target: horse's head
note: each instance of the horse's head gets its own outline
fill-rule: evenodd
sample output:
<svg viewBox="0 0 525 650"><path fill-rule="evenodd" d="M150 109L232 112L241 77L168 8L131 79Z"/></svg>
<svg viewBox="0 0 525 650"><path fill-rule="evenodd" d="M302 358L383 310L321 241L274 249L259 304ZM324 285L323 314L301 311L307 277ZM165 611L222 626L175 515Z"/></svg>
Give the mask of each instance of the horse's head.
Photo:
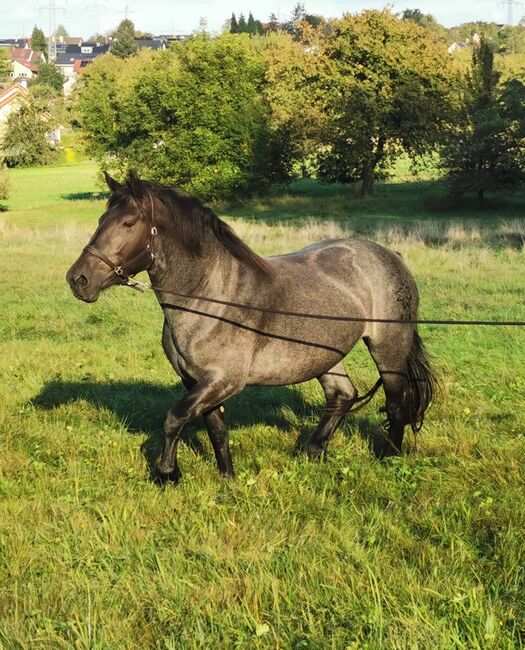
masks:
<svg viewBox="0 0 525 650"><path fill-rule="evenodd" d="M136 175L131 174L125 184L120 184L105 173L106 182L112 193L108 205L107 211L100 217L98 227L80 256L67 273L66 278L75 296L86 302L95 302L101 291L113 285L125 283L130 277L150 267L153 260L152 244L156 231L154 220L153 198L147 187Z"/></svg>

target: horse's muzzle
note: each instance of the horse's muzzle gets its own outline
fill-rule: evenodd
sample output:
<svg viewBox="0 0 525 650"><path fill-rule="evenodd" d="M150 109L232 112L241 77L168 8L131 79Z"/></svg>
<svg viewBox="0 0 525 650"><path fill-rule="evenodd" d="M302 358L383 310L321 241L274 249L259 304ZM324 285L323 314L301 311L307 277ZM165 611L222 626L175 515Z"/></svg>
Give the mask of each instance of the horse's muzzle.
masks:
<svg viewBox="0 0 525 650"><path fill-rule="evenodd" d="M87 303L92 303L96 301L100 293L100 287L95 286L89 281L89 276L83 273L78 262L77 261L69 270L66 275L66 279L75 297Z"/></svg>

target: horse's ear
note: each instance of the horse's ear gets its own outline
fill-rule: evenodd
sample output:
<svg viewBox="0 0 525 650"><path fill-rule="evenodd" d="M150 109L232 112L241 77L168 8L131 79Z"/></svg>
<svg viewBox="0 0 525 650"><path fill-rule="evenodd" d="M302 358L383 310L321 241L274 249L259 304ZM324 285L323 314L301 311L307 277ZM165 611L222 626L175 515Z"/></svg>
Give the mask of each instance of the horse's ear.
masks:
<svg viewBox="0 0 525 650"><path fill-rule="evenodd" d="M127 181L127 186L133 198L140 200L146 195L143 181L139 177L137 173L133 171L129 171Z"/></svg>
<svg viewBox="0 0 525 650"><path fill-rule="evenodd" d="M111 192L115 192L123 187L122 186L122 185L112 178L107 171L104 171L104 177L107 184Z"/></svg>

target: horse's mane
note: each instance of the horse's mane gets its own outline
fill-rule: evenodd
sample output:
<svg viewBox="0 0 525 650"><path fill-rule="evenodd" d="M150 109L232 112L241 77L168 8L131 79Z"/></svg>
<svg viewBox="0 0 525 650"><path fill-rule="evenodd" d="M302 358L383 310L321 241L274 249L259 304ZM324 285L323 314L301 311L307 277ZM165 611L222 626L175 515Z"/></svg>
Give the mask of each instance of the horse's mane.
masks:
<svg viewBox="0 0 525 650"><path fill-rule="evenodd" d="M231 227L223 221L209 208L203 205L199 199L182 193L173 187L139 179L136 175L130 174L128 181L113 193L109 203L110 207L123 199L134 199L147 197L150 193L165 207L173 225L178 240L186 250L195 255L201 254L205 230L211 230L218 241L235 257L264 273L269 273L270 268L266 260L257 254L244 242L239 238Z"/></svg>

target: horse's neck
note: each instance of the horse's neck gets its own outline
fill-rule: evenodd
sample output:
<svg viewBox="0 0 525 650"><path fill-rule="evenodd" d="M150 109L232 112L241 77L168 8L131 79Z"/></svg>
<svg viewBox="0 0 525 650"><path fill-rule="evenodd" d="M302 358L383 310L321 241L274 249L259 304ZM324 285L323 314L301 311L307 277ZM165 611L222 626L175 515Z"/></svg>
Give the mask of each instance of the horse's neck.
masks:
<svg viewBox="0 0 525 650"><path fill-rule="evenodd" d="M160 240L155 250L156 261L149 273L152 284L155 288L159 288L185 295L196 295L222 299L233 299L240 284L247 276L254 272L246 263L239 260L223 247L212 233L207 232L201 254L193 254L181 248L175 240Z"/></svg>

